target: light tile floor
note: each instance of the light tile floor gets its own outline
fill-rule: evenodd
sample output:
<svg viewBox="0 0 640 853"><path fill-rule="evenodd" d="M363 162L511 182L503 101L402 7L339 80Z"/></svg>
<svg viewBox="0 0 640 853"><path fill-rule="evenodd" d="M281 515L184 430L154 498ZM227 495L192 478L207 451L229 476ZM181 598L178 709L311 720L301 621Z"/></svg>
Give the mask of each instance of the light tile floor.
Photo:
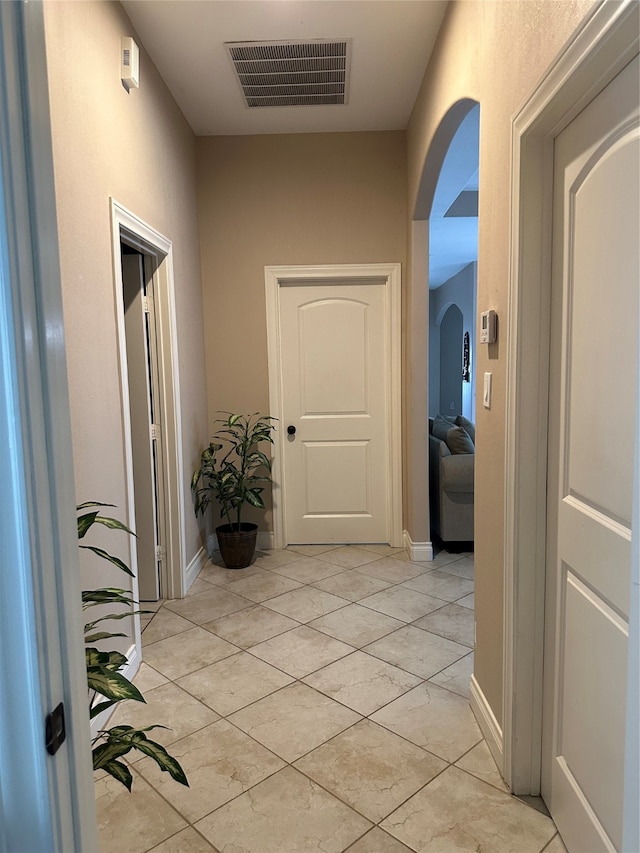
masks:
<svg viewBox="0 0 640 853"><path fill-rule="evenodd" d="M143 664L135 680L148 704L128 702L113 720L142 726L160 722L169 727L153 733L181 763L190 781L189 790L175 783L148 758L133 761L133 793L105 775L95 780L101 853L343 853L439 853L480 850L489 853L560 853L565 849L550 818L508 794L469 708L468 691L473 665L473 555L440 552L432 563L411 563L404 552L383 546L310 546L259 554L251 568L230 572L214 562L207 564L185 600L163 602L143 628Z"/></svg>

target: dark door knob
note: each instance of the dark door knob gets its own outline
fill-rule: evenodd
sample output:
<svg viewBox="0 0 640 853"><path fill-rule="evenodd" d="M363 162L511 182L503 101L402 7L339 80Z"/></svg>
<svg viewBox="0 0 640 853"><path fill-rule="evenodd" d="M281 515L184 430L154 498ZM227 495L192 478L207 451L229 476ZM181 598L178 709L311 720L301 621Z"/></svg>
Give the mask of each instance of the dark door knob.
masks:
<svg viewBox="0 0 640 853"><path fill-rule="evenodd" d="M294 435L296 432L296 428L294 425L290 425L287 427L287 431L288 435Z"/></svg>

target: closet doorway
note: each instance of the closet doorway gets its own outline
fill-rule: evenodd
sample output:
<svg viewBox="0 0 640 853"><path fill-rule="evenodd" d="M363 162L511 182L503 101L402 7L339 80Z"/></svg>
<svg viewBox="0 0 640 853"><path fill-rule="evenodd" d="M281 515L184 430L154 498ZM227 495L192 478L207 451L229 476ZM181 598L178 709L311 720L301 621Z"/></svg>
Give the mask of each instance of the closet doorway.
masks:
<svg viewBox="0 0 640 853"><path fill-rule="evenodd" d="M142 601L157 601L161 596L163 563L166 559L164 527L166 513L162 445L163 428L159 402L159 375L155 303L152 259L121 239L121 260L129 401L134 489L134 504L139 596Z"/></svg>
<svg viewBox="0 0 640 853"><path fill-rule="evenodd" d="M132 569L135 575L134 594L142 601L183 597L185 590L184 501L178 358L171 241L113 200L111 206L115 299L119 352L124 454L127 476L127 501L126 522L137 534L132 549Z"/></svg>

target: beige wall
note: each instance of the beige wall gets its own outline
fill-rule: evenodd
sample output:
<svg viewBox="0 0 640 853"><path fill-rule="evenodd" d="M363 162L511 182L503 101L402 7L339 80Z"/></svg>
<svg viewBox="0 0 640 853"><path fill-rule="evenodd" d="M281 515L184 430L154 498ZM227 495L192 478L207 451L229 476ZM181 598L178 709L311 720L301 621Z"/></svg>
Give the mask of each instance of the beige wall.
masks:
<svg viewBox="0 0 640 853"><path fill-rule="evenodd" d="M125 505L125 474L116 328L109 200L110 195L173 242L181 396L184 447L187 563L201 545L189 497L189 477L207 433L200 279L195 190L195 138L143 49L140 54L140 89L126 93L118 77L121 35L136 35L119 2L46 2L45 20L62 283L77 499L109 501L120 508L112 512L122 518ZM125 582L124 575L104 576L104 567L93 562L83 567L83 583ZM123 555L126 544L122 534L112 534L103 541Z"/></svg>
<svg viewBox="0 0 640 853"><path fill-rule="evenodd" d="M375 132L198 138L198 200L205 326L207 374L210 423L218 410L269 412L264 266L271 265L402 262L404 271L406 256L406 140L404 132Z"/></svg>
<svg viewBox="0 0 640 853"><path fill-rule="evenodd" d="M117 80L119 37L133 31L119 3L46 3L46 29L73 433L78 499L99 498L124 506L124 476L108 203L110 194L174 242L185 472L191 472L216 409L268 411L264 265L402 261L405 284L407 227L415 211L420 185L435 183L435 176L424 173L429 146L449 109L462 98L473 98L481 102L478 310L493 307L500 317L500 341L490 349L478 348L476 378L489 369L494 374L492 411L478 409L476 468L477 680L500 722L502 691L503 506L506 326L509 263L509 121L591 5L590 0L451 3L405 137L404 132L200 138L194 142L193 135L144 52L141 53L141 89L128 95ZM406 352L426 363L426 317L425 292L408 289ZM425 524L425 506L416 506L414 495L424 495L424 488L409 484L406 491L405 516L411 526ZM187 511L187 559L201 544L192 517ZM409 448L408 470L426 454L426 439ZM408 414L411 414L414 365L406 363ZM197 151L198 217L194 201L195 148ZM203 360L206 361L208 412L204 400ZM203 313L199 291L199 259L203 273ZM427 216L423 198L417 218ZM205 347L201 335L204 314Z"/></svg>
<svg viewBox="0 0 640 853"><path fill-rule="evenodd" d="M540 2L536 0L505 2L464 2L450 5L410 121L408 133L409 217L426 218L428 212L424 197L416 207L420 186L433 185L438 169L425 175L425 162L438 127L452 106L463 98L472 98L480 102L479 246L478 259L478 310L496 309L499 317L499 341L490 347L478 345L475 365L477 388L483 387L480 379L485 371L493 372L493 400L491 410L477 407L477 450L475 487L476 535L475 544L477 642L475 675L499 722L502 718L502 646L504 547L504 483L506 355L509 259L510 161L511 120L545 70L593 4L587 0L579 2ZM420 337L422 325L422 294L409 293L407 324L410 336Z"/></svg>

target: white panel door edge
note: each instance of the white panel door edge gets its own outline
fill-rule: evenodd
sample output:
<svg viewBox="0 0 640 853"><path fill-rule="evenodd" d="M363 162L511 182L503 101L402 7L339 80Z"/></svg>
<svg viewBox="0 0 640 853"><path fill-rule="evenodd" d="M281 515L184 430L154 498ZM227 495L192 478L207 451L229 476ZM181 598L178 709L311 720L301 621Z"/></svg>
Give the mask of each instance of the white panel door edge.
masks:
<svg viewBox="0 0 640 853"><path fill-rule="evenodd" d="M503 776L516 794L538 794L540 789L545 541L548 366L549 340L549 280L554 136L638 53L639 4L633 0L595 4L567 46L563 49L533 93L512 120L511 240L507 373L507 411L505 461L505 530L503 715L504 747Z"/></svg>
<svg viewBox="0 0 640 853"><path fill-rule="evenodd" d="M640 76L637 56L555 139L549 431L549 467L547 588L546 592L542 794L569 850L620 850L622 844L628 628L634 476L633 459L636 400L630 389L636 389L640 255L637 236L640 231ZM618 422L613 443L608 428L612 413Z"/></svg>
<svg viewBox="0 0 640 853"><path fill-rule="evenodd" d="M0 500L0 695L0 851L23 850L44 853L97 849L82 623L71 431L66 363L42 4L0 3L0 329L0 423L2 496ZM66 737L53 756L46 753L45 717L63 702Z"/></svg>
<svg viewBox="0 0 640 853"><path fill-rule="evenodd" d="M276 549L287 545L287 532L282 490L283 464L287 434L284 419L282 335L281 318L281 288L297 282L301 284L354 284L377 281L384 287L385 334L388 347L388 357L384 380L388 404L386 416L388 441L387 466L387 498L388 538L391 544L402 547L401 428L401 398L400 389L401 363L400 340L400 264L367 264L363 265L346 265L265 267L267 317L270 413L280 421L276 435L274 450L273 518Z"/></svg>

